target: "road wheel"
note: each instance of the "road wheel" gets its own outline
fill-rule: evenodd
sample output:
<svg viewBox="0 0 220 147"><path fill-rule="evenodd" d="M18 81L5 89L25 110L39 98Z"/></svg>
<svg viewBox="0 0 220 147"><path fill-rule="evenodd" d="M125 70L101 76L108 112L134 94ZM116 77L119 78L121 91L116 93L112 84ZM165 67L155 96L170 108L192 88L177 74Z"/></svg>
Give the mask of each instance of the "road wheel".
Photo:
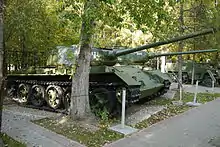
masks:
<svg viewBox="0 0 220 147"><path fill-rule="evenodd" d="M45 88L43 86L39 85L33 85L31 89L30 96L30 100L33 105L39 107L43 106L45 102Z"/></svg>
<svg viewBox="0 0 220 147"><path fill-rule="evenodd" d="M63 91L61 87L59 86L51 85L47 87L46 92L46 101L49 106L54 109L56 109L60 107L62 103L63 97Z"/></svg>
<svg viewBox="0 0 220 147"><path fill-rule="evenodd" d="M30 85L26 84L22 84L24 83L20 84L18 87L17 94L17 100L16 101L20 104L24 105L28 104L29 100Z"/></svg>

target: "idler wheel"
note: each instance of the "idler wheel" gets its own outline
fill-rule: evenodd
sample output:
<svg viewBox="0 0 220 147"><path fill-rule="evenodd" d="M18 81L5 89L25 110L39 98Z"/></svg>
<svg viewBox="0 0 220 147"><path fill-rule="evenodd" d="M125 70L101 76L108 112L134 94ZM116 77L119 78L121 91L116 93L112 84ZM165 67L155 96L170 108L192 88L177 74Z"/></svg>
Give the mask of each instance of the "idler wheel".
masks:
<svg viewBox="0 0 220 147"><path fill-rule="evenodd" d="M51 85L47 87L46 92L46 101L49 106L54 109L56 109L60 107L62 103L63 95L63 91L61 87L59 86Z"/></svg>
<svg viewBox="0 0 220 147"><path fill-rule="evenodd" d="M16 101L20 104L25 105L29 102L29 97L30 85L26 84L23 84L23 83L19 85L18 88L17 93L17 97Z"/></svg>
<svg viewBox="0 0 220 147"><path fill-rule="evenodd" d="M15 84L8 86L7 89L7 93L6 93L8 98L13 99L16 97L16 90L17 88Z"/></svg>
<svg viewBox="0 0 220 147"><path fill-rule="evenodd" d="M45 88L43 86L39 85L34 85L33 87L32 85L30 96L30 100L33 105L39 107L44 105L45 101Z"/></svg>

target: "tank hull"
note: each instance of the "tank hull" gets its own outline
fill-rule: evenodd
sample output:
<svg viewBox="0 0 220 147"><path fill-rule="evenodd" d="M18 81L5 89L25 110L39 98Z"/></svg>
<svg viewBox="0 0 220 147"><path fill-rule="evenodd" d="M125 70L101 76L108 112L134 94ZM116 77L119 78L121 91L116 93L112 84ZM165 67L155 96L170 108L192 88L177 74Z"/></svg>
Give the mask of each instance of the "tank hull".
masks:
<svg viewBox="0 0 220 147"><path fill-rule="evenodd" d="M210 75L208 71L210 71L213 76L214 76L216 80L215 84L219 84L220 76L219 78L218 74L217 70L216 70L212 68L207 64L203 63L194 63L191 61L188 61L184 62L182 67L183 83L191 83L193 76L192 77L193 71L193 63L194 65L194 83L198 80L200 85L202 85L207 87L211 87L212 85L212 83ZM167 65L167 70L170 75L175 74L176 77L178 77L178 64L176 63L170 63L168 64Z"/></svg>
<svg viewBox="0 0 220 147"><path fill-rule="evenodd" d="M89 84L89 97L94 97L94 92L105 93L108 100L111 104L110 108L112 114L119 113L114 111L120 111L122 96L123 95L117 96L119 90L122 94L122 89L125 88L126 90L126 105L129 106L133 103L137 102L141 99L149 100L162 94L161 92L165 86L159 82L154 76L148 73L144 72L140 69L133 66L93 66L90 71ZM67 97L71 92L71 86L72 84L71 75L67 74L51 74L37 73L35 74L8 74L7 79L7 86L8 96L9 96L21 104L26 105L33 105L40 108L46 106L52 109L57 110L64 110L68 111L70 104ZM24 89L26 89L26 94L22 94ZM21 100L25 98L25 102ZM39 91L36 94L36 89ZM42 90L40 94L39 89ZM56 97L52 98L54 94ZM41 94L41 96L35 96ZM38 97L38 102L36 102Z"/></svg>

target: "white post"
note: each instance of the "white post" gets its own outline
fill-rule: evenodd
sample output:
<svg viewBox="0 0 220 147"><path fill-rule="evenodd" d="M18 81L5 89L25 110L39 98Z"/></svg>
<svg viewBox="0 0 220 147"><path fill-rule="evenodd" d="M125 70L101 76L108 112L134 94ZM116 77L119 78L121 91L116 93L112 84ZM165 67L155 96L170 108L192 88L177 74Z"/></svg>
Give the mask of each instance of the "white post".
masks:
<svg viewBox="0 0 220 147"><path fill-rule="evenodd" d="M158 56L157 58L157 70L159 70L160 62L160 58Z"/></svg>
<svg viewBox="0 0 220 147"><path fill-rule="evenodd" d="M193 63L192 74L192 78L191 85L195 84L194 83L195 70L195 64L193 60Z"/></svg>
<svg viewBox="0 0 220 147"><path fill-rule="evenodd" d="M195 90L193 102L187 102L186 105L193 106L197 106L201 105L201 103L197 103L197 97L198 87L198 83L199 83L197 79L196 84L196 89Z"/></svg>
<svg viewBox="0 0 220 147"><path fill-rule="evenodd" d="M179 90L180 94L180 98L179 101L182 102L182 91L183 93L182 85L180 85L179 88L180 92Z"/></svg>
<svg viewBox="0 0 220 147"><path fill-rule="evenodd" d="M198 79L196 82L196 90L195 91L193 103L196 103L197 94L198 90Z"/></svg>
<svg viewBox="0 0 220 147"><path fill-rule="evenodd" d="M165 73L165 68L166 62L166 58L167 57L163 56L161 58L161 72L164 73ZM163 53L163 52L162 51L162 53Z"/></svg>
<svg viewBox="0 0 220 147"><path fill-rule="evenodd" d="M125 124L125 109L126 95L126 89L123 89L122 102L122 110L121 123L121 127L124 128Z"/></svg>
<svg viewBox="0 0 220 147"><path fill-rule="evenodd" d="M214 95L214 85L215 81L213 79L212 81L212 92Z"/></svg>

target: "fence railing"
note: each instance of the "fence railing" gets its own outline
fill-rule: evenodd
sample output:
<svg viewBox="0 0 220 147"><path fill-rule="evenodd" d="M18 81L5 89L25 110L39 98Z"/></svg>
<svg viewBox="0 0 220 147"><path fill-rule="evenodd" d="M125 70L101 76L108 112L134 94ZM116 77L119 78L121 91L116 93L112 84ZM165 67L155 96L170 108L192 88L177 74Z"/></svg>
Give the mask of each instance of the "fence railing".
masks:
<svg viewBox="0 0 220 147"><path fill-rule="evenodd" d="M5 60L7 68L7 72L10 73L14 71L17 71L24 70L31 67L35 68L38 67L46 67L47 65L47 63L48 57L52 54L48 52L34 51L22 51L12 50L8 50L6 51L5 52Z"/></svg>

